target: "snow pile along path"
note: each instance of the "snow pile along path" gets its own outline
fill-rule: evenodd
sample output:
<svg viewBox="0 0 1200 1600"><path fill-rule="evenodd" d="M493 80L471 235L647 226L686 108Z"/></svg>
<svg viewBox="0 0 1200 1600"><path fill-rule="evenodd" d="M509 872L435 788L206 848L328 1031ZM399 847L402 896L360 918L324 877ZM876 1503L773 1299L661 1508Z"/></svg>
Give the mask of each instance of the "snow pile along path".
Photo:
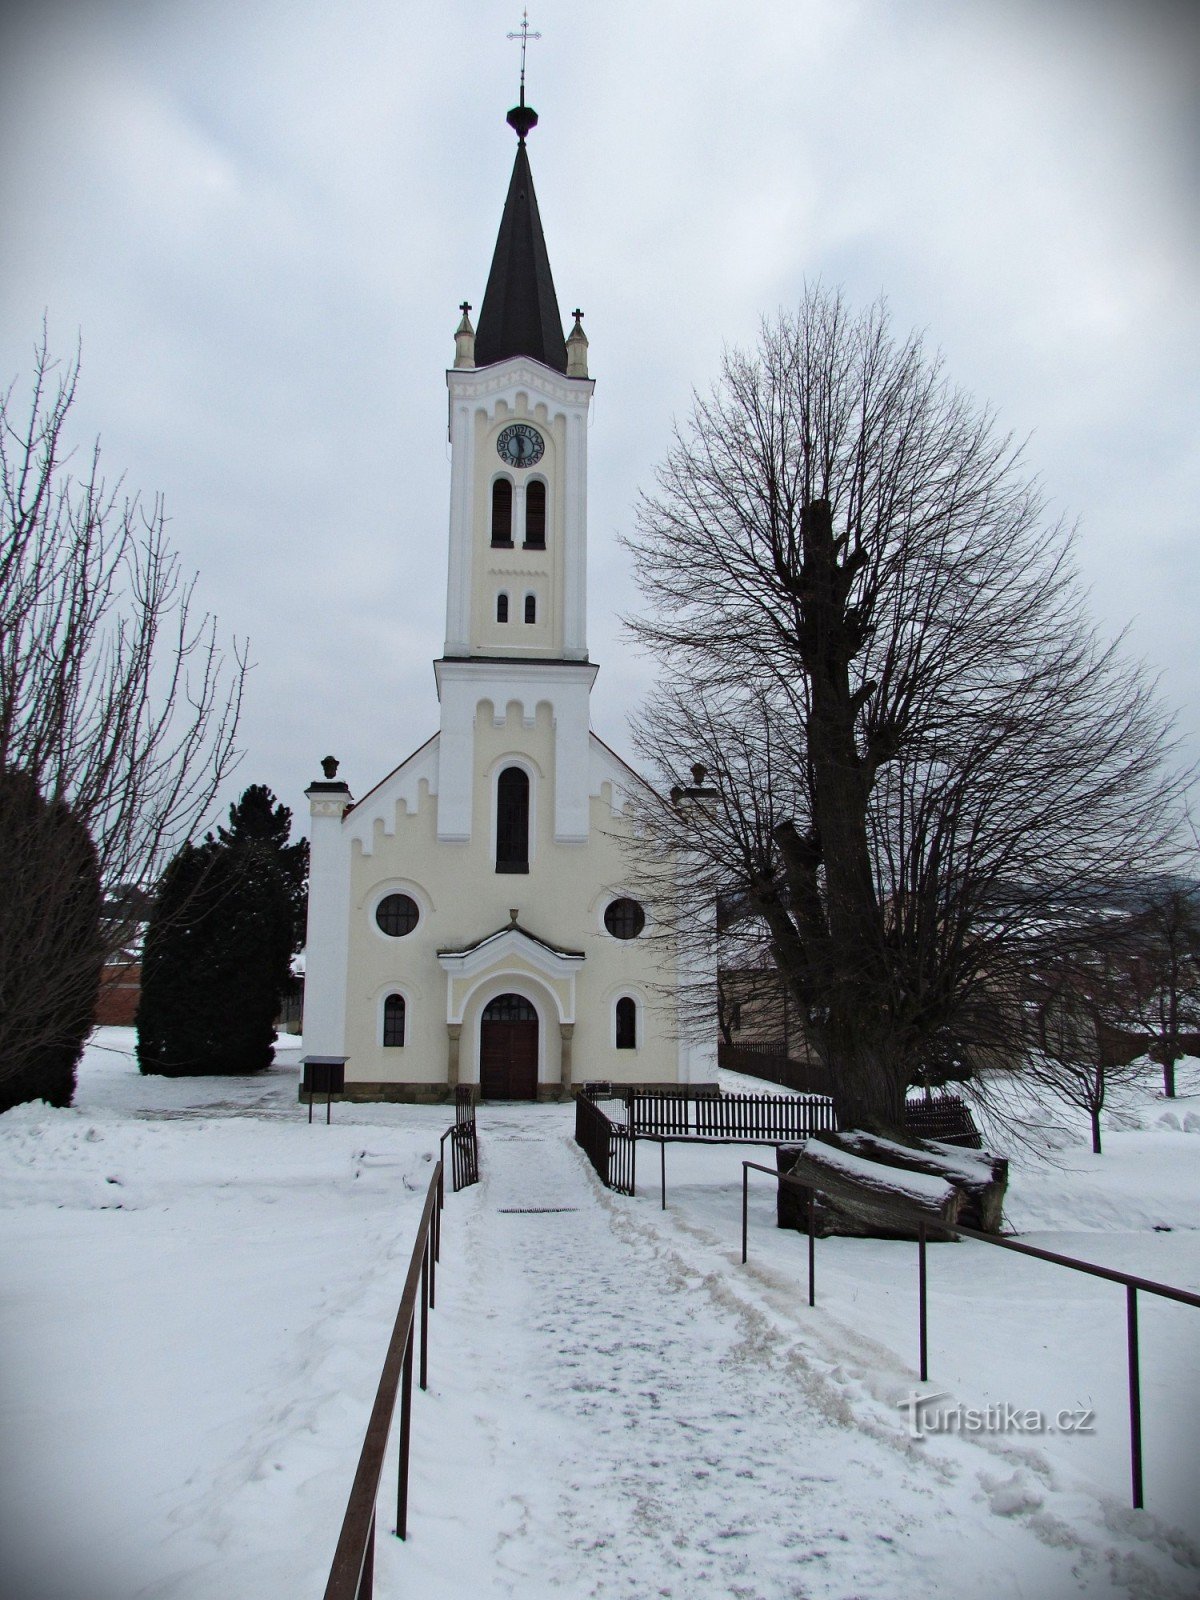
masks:
<svg viewBox="0 0 1200 1600"><path fill-rule="evenodd" d="M569 1138L569 1123L558 1109L486 1108L479 1115L484 1178L478 1188L448 1199L429 1396L418 1397L408 1546L387 1539L381 1550L380 1592L450 1599L467 1593L625 1597L814 1597L953 1595L960 1597L1193 1594L1196 1552L1155 1522L1055 1485L1053 1472L1034 1450L996 1452L959 1438L913 1441L899 1412L873 1400L854 1361L805 1345L799 1321L755 1303L753 1280L691 1260L685 1234L645 1203L605 1193Z"/></svg>

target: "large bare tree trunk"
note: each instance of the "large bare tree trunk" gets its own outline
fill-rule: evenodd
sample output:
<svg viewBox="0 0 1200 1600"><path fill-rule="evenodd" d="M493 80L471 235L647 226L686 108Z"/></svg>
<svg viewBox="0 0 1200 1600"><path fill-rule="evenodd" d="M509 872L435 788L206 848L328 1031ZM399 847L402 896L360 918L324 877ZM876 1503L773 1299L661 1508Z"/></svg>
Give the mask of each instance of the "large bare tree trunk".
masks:
<svg viewBox="0 0 1200 1600"><path fill-rule="evenodd" d="M807 1043L828 1068L843 1121L900 1137L907 1084L969 1076L983 1065L1010 1065L1026 1045L1023 1001L1032 977L1063 947L1077 957L1111 917L1112 896L1139 874L1168 876L1181 860L1180 804L1187 782L1172 765L1169 723L1140 670L1093 633L1071 563L1068 529L1046 517L1044 499L990 413L953 387L918 338L893 339L882 304L854 317L838 295L810 288L797 314L765 323L754 352L728 352L718 384L698 399L643 502L633 549L649 610L632 627L664 668L663 685L640 725L637 744L675 799L646 800L634 850L663 935L687 947L722 937L778 964ZM697 768L708 776L692 791L677 780ZM686 883L665 863L687 860Z"/></svg>

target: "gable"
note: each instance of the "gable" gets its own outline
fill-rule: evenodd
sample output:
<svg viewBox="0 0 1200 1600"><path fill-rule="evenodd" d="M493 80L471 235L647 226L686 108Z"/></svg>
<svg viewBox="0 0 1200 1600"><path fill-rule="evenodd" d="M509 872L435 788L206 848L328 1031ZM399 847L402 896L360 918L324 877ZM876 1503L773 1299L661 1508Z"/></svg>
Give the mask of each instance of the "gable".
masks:
<svg viewBox="0 0 1200 1600"><path fill-rule="evenodd" d="M421 783L425 782L429 795L437 794L439 734L434 734L347 811L343 819L343 828L346 839L360 843L365 854L371 854L376 822L380 823L385 836L394 837L397 806L403 802L408 813L414 813L419 809Z"/></svg>

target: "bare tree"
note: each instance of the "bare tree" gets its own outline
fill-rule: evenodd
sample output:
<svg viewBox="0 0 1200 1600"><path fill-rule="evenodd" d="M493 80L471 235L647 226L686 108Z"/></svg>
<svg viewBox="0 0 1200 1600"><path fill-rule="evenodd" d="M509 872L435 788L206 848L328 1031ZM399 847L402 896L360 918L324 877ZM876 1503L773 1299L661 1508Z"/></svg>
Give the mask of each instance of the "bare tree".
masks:
<svg viewBox="0 0 1200 1600"><path fill-rule="evenodd" d="M1089 1121L1093 1154L1102 1154L1101 1118L1112 1086L1134 1082L1141 1074L1140 1058L1120 1049L1122 1027L1135 1005L1133 973L1120 947L1125 929L1086 956L1067 956L1059 952L1053 963L1032 977L1027 1014L1031 1029L1024 1069L1034 1085L1085 1112Z"/></svg>
<svg viewBox="0 0 1200 1600"><path fill-rule="evenodd" d="M71 881L58 844L64 814L90 839L100 882L105 888L154 882L166 860L202 821L238 756L235 741L246 663L236 644L229 658L218 645L214 619L195 606L195 578L185 576L166 538L161 500L146 505L103 478L98 447L72 472L67 427L78 378L78 358L60 367L49 357L44 330L36 352L30 398L21 404L13 386L0 397L0 773L15 780L0 786L0 838L23 840L24 860L9 863L0 910L0 1095L40 1050L60 1045L93 1001L98 959L129 935L120 915L102 920L94 938L61 939L63 897ZM29 806L31 790L45 805Z"/></svg>
<svg viewBox="0 0 1200 1600"><path fill-rule="evenodd" d="M643 500L632 548L647 608L630 626L663 666L665 684L641 722L639 748L674 787L672 799L646 806L640 862L663 906L662 925L681 940L704 937L700 906L711 896L745 906L797 1000L812 1046L829 1070L843 1124L892 1131L902 1126L905 1091L932 1062L970 1067L1020 1043L1023 976L1069 925L1082 939L1113 887L1169 858L1181 781L1169 771L1169 726L1139 672L1088 627L1066 530L1049 519L1011 439L998 433L991 416L953 388L917 337L894 339L882 304L855 318L837 295L809 290L798 314L764 326L754 353L728 352L717 387L696 403L658 474L659 493ZM676 884L662 863L682 851L689 869ZM705 768L699 791L677 781L696 762Z"/></svg>
<svg viewBox="0 0 1200 1600"><path fill-rule="evenodd" d="M1174 886L1151 897L1130 923L1126 944L1129 1003L1125 1025L1150 1036L1150 1055L1162 1066L1165 1097L1175 1098L1175 1065L1188 1051L1186 1046L1200 1031L1200 913L1195 892Z"/></svg>

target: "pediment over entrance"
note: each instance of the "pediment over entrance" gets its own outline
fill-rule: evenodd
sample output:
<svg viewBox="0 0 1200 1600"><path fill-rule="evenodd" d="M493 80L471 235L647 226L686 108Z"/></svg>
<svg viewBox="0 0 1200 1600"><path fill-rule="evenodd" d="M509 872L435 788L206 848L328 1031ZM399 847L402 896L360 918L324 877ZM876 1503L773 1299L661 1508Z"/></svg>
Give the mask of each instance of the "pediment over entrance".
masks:
<svg viewBox="0 0 1200 1600"><path fill-rule="evenodd" d="M438 963L448 976L447 1022L460 1023L468 998L490 979L504 976L518 980L524 975L541 981L541 985L553 998L560 1022L572 1023L575 1015L575 975L585 959L584 952L556 947L513 922L464 947L438 950Z"/></svg>

